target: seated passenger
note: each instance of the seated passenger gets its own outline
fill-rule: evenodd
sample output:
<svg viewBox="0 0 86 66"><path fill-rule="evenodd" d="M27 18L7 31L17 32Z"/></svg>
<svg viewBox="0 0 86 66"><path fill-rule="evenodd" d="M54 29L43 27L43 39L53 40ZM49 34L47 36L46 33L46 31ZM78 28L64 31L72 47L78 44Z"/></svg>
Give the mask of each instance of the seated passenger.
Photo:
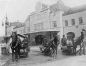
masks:
<svg viewBox="0 0 86 66"><path fill-rule="evenodd" d="M69 46L73 46L73 40L70 38L68 38L67 41L67 45Z"/></svg>
<svg viewBox="0 0 86 66"><path fill-rule="evenodd" d="M61 40L61 42L62 46L66 46L66 42L67 40L64 34L63 37Z"/></svg>

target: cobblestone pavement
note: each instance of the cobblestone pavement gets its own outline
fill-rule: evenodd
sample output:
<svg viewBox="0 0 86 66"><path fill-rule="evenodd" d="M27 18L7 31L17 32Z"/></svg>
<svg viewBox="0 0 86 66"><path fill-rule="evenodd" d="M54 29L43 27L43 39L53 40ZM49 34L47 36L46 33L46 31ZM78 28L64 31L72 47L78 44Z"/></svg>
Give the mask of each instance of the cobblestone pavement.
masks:
<svg viewBox="0 0 86 66"><path fill-rule="evenodd" d="M30 54L29 52L29 57L27 58L22 58L17 62L12 62L10 59L10 63L9 66L32 66L38 64L46 63L54 61L54 59L50 57L42 55L40 52L39 47L32 47L31 50ZM73 56L68 56L62 55L60 50L58 51L57 60L62 60L68 58Z"/></svg>

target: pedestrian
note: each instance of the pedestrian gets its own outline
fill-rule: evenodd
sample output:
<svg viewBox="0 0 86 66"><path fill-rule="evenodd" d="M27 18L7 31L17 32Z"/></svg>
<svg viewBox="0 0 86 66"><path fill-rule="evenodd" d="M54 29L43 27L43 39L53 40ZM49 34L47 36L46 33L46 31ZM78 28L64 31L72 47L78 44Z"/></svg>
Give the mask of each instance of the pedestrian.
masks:
<svg viewBox="0 0 86 66"><path fill-rule="evenodd" d="M86 40L86 30L84 28L82 31L84 36L83 39L83 44L82 42L83 48L83 53L85 56L85 52Z"/></svg>
<svg viewBox="0 0 86 66"><path fill-rule="evenodd" d="M66 46L67 43L66 42L67 40L64 34L63 37L61 40L61 42L62 46Z"/></svg>
<svg viewBox="0 0 86 66"><path fill-rule="evenodd" d="M82 33L86 30L82 29L81 34L81 41L83 42L84 37L84 33Z"/></svg>
<svg viewBox="0 0 86 66"><path fill-rule="evenodd" d="M54 41L54 45L56 46L54 46L56 54L57 56L57 50L59 43L59 37L60 36L56 35L53 40Z"/></svg>

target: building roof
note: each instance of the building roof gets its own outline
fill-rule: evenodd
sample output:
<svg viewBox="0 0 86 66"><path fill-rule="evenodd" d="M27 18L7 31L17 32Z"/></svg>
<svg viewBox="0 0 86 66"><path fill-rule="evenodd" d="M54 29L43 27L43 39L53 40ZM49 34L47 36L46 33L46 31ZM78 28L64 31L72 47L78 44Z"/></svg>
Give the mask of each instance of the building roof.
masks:
<svg viewBox="0 0 86 66"><path fill-rule="evenodd" d="M22 25L15 26L14 29L24 27L26 25L24 24L20 24Z"/></svg>
<svg viewBox="0 0 86 66"><path fill-rule="evenodd" d="M63 16L64 16L76 13L86 11L86 5L75 7L72 8L67 6L60 0L58 1L57 2L57 3L45 8L45 9L40 10L40 12L38 12L36 11L31 13L30 15L38 14L39 13L44 11L50 9L50 12L55 12L59 10L65 11L64 12ZM46 6L45 4L44 6Z"/></svg>
<svg viewBox="0 0 86 66"><path fill-rule="evenodd" d="M50 6L50 10L53 11L60 11L58 10L66 11L70 8L68 7L60 0L58 1L57 2L57 3Z"/></svg>
<svg viewBox="0 0 86 66"><path fill-rule="evenodd" d="M12 22L11 21L10 26L14 26L21 25L23 23L19 22Z"/></svg>
<svg viewBox="0 0 86 66"><path fill-rule="evenodd" d="M36 11L31 13L30 16L35 14L39 14L38 13L48 10L49 8L51 12L55 12L59 10L66 11L68 11L70 8L65 5L61 0L60 0L58 1L57 2L57 3L52 5L48 7L47 5L43 4L42 5L44 8L39 11L40 12Z"/></svg>
<svg viewBox="0 0 86 66"><path fill-rule="evenodd" d="M71 8L67 11L64 12L63 16L72 14L80 12L86 11L86 5L82 5L84 6L80 6L72 8Z"/></svg>

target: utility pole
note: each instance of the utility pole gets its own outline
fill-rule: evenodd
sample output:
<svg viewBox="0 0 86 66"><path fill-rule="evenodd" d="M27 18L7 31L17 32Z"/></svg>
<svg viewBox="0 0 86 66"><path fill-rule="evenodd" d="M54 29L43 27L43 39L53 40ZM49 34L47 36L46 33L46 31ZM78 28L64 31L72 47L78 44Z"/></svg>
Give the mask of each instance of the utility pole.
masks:
<svg viewBox="0 0 86 66"><path fill-rule="evenodd" d="M7 27L8 19L6 14L5 21L5 36L7 37ZM6 45L7 43L7 38L6 39Z"/></svg>

